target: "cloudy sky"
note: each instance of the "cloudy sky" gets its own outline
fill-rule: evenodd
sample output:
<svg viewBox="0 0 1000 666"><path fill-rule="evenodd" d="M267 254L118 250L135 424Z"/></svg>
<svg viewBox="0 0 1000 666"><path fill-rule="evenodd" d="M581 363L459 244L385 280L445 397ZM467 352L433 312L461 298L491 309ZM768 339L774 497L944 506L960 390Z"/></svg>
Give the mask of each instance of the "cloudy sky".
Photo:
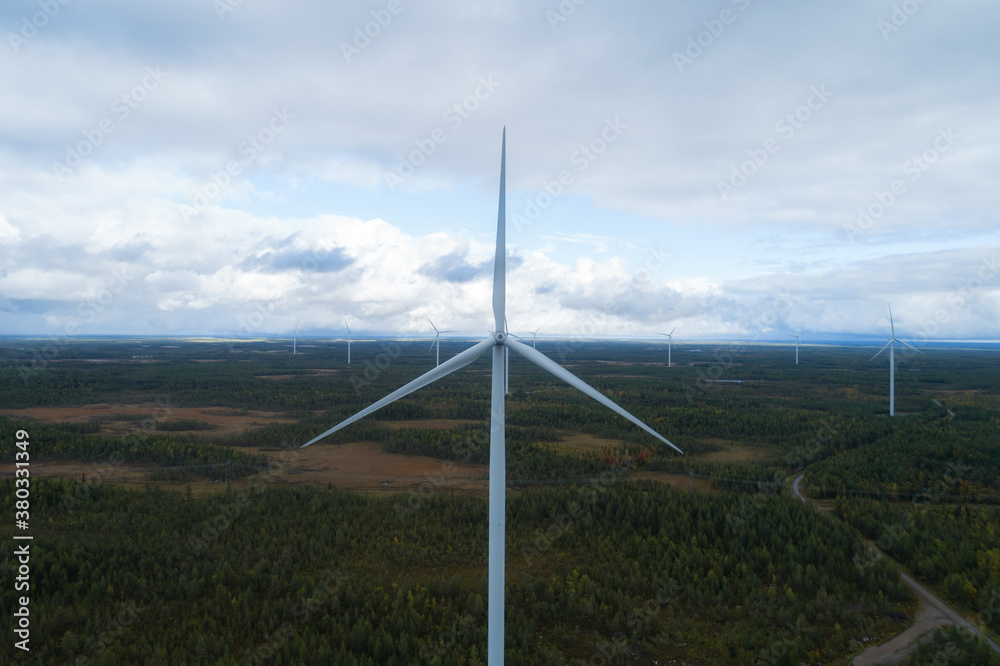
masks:
<svg viewBox="0 0 1000 666"><path fill-rule="evenodd" d="M441 328L479 334L488 331L501 133L507 127L508 309L511 331L540 329L552 335L638 336L677 328L677 338L768 338L802 330L804 339L850 334L882 337L888 330L886 304L891 301L899 334L916 339L1000 339L1000 186L1000 48L996 39L1000 5L988 0L842 0L837 2L517 0L502 2L187 0L161 2L39 0L2 3L0 22L0 334L276 335L297 327L304 334L339 335L348 316L355 330L413 335L427 332L426 313Z"/></svg>

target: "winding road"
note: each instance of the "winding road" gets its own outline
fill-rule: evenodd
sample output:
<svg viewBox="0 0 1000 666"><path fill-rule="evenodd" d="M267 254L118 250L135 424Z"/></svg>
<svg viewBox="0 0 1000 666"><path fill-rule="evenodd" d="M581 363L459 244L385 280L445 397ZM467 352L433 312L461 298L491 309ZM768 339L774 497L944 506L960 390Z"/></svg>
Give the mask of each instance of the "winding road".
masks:
<svg viewBox="0 0 1000 666"><path fill-rule="evenodd" d="M1000 655L1000 646L987 636L947 604L906 573L896 565L902 579L918 597L922 604L922 609L916 621L911 627L888 642L881 645L870 648L856 658L854 662L855 666L867 666L868 664L893 663L902 659L927 631L936 627L951 624L957 625L982 638L996 652ZM818 506L809 501L801 492L800 485L806 473L802 472L794 478L791 487L791 493L794 498L811 505L818 510ZM881 557L885 555L873 544L863 539L867 547ZM896 563L888 557L888 561Z"/></svg>

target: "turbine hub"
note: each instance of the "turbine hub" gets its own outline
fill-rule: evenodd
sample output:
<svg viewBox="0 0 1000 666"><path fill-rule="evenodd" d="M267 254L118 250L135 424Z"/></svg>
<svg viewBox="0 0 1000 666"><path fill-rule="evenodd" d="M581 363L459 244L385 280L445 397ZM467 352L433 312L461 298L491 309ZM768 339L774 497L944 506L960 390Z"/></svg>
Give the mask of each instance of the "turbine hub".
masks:
<svg viewBox="0 0 1000 666"><path fill-rule="evenodd" d="M505 334L503 332L497 331L494 336L498 344L503 344L505 338Z"/></svg>

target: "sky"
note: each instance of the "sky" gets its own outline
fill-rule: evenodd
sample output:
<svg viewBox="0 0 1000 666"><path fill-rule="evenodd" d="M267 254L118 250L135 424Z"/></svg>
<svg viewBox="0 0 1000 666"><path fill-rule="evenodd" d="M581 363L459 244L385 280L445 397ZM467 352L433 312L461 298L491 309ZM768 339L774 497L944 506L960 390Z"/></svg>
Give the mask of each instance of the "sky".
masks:
<svg viewBox="0 0 1000 666"><path fill-rule="evenodd" d="M346 320L359 333L421 336L436 327L479 336L492 327L491 291L502 131L507 133L507 309L510 331L581 337L644 337L676 329L675 339L885 338L890 303L899 337L920 341L1000 338L1000 187L1000 46L996 39L1000 4L990 1L864 0L812 3L717 0L710 2L544 0L495 2L178 0L168 3L39 0L2 3L0 17L0 336L189 335L247 338L282 335L342 336Z"/></svg>

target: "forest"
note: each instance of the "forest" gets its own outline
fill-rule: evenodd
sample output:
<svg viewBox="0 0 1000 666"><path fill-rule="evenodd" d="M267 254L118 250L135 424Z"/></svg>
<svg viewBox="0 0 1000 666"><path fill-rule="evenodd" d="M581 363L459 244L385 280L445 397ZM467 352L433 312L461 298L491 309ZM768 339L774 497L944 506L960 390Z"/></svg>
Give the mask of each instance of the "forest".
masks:
<svg viewBox="0 0 1000 666"><path fill-rule="evenodd" d="M684 457L559 381L512 358L507 403L507 661L512 664L727 663L774 664L839 663L904 630L918 610L892 559L996 636L1000 628L1000 375L996 348L939 348L897 361L896 418L888 417L887 370L865 347L804 345L798 367L789 345L678 344L668 370L662 343L539 341L543 351L684 449ZM28 663L296 664L485 663L486 475L466 488L350 492L329 484L300 484L276 474L276 453L291 450L433 366L425 341L355 340L350 368L340 342L300 339L296 356L286 340L220 341L97 339L48 344L29 340L0 340L0 434L9 443L18 428L31 430L34 473L57 461L127 464L149 470L144 483L114 483L96 476L32 479L36 644ZM388 454L482 467L488 459L489 366L482 360L313 445L339 448L366 441ZM970 634L944 632L910 656L910 663L1000 663ZM180 410L207 407L251 414L253 426L235 432ZM112 404L104 417L78 422L39 417L45 408L74 409ZM790 497L790 480L802 472L807 495L832 509L825 515ZM12 608L11 557L0 558L4 605ZM165 404L164 416L144 419L126 406ZM674 476L705 482L692 493L658 480ZM12 474L0 481L0 493L10 507L14 489ZM467 345L442 340L442 360ZM862 539L877 543L889 557L873 558Z"/></svg>

